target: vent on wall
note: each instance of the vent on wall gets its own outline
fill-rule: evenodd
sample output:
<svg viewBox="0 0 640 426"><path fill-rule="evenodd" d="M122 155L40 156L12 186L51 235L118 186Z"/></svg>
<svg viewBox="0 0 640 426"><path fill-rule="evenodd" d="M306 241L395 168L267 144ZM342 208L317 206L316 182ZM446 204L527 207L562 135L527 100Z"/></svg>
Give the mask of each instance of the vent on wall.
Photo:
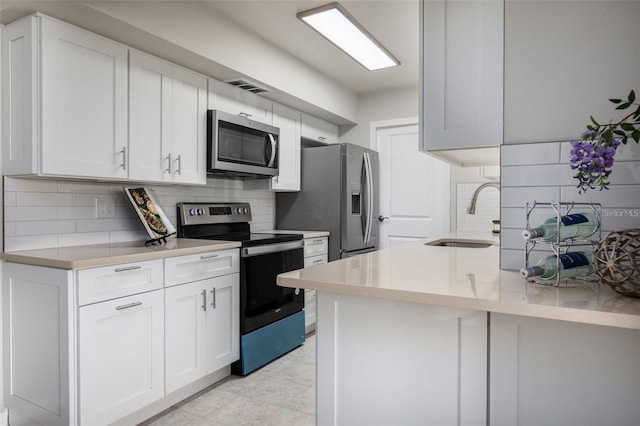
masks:
<svg viewBox="0 0 640 426"><path fill-rule="evenodd" d="M227 81L227 83L244 90L257 94L269 92L269 90L265 88L259 86L254 83L241 79Z"/></svg>

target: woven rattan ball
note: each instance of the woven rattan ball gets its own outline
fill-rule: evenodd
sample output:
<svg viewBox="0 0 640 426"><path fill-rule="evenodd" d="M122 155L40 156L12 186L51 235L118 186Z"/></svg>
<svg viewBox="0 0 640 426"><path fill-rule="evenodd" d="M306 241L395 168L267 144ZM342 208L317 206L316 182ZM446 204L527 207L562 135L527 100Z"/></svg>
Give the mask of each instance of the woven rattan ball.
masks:
<svg viewBox="0 0 640 426"><path fill-rule="evenodd" d="M602 283L607 285L617 292L627 296L640 297L640 229L627 229L621 231L613 232L608 235L599 241L594 252L594 270L600 278Z"/></svg>

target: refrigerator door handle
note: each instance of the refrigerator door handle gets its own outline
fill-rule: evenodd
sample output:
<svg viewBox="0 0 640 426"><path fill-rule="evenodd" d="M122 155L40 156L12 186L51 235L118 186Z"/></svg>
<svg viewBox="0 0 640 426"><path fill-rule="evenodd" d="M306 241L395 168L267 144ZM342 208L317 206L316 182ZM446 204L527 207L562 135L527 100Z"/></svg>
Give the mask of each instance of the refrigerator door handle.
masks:
<svg viewBox="0 0 640 426"><path fill-rule="evenodd" d="M371 162L369 154L365 151L364 156L365 180L365 185L367 193L366 208L366 221L364 239L364 243L368 243L370 241L372 228L373 216L373 201L372 197L373 193L373 186L371 168Z"/></svg>

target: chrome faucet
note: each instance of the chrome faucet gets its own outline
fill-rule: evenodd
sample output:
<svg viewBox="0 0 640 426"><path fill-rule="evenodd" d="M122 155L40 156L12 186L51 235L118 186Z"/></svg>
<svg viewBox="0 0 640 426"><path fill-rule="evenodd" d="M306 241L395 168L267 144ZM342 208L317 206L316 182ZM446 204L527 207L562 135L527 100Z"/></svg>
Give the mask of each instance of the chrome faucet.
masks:
<svg viewBox="0 0 640 426"><path fill-rule="evenodd" d="M476 206L477 198L480 192L485 188L491 186L496 188L500 191L500 183L498 182L486 182L479 186L475 191L473 195L469 205L466 211L469 214L475 214L476 210Z"/></svg>

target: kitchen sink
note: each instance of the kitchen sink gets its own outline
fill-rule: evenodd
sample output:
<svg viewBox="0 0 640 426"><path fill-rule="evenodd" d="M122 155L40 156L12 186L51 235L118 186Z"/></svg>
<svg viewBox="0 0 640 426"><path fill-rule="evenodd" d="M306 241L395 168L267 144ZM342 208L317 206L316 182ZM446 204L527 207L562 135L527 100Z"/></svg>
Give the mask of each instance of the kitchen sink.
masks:
<svg viewBox="0 0 640 426"><path fill-rule="evenodd" d="M494 245L494 242L489 240L480 240L464 239L448 238L444 238L425 243L425 245L443 247L466 248L486 248Z"/></svg>

